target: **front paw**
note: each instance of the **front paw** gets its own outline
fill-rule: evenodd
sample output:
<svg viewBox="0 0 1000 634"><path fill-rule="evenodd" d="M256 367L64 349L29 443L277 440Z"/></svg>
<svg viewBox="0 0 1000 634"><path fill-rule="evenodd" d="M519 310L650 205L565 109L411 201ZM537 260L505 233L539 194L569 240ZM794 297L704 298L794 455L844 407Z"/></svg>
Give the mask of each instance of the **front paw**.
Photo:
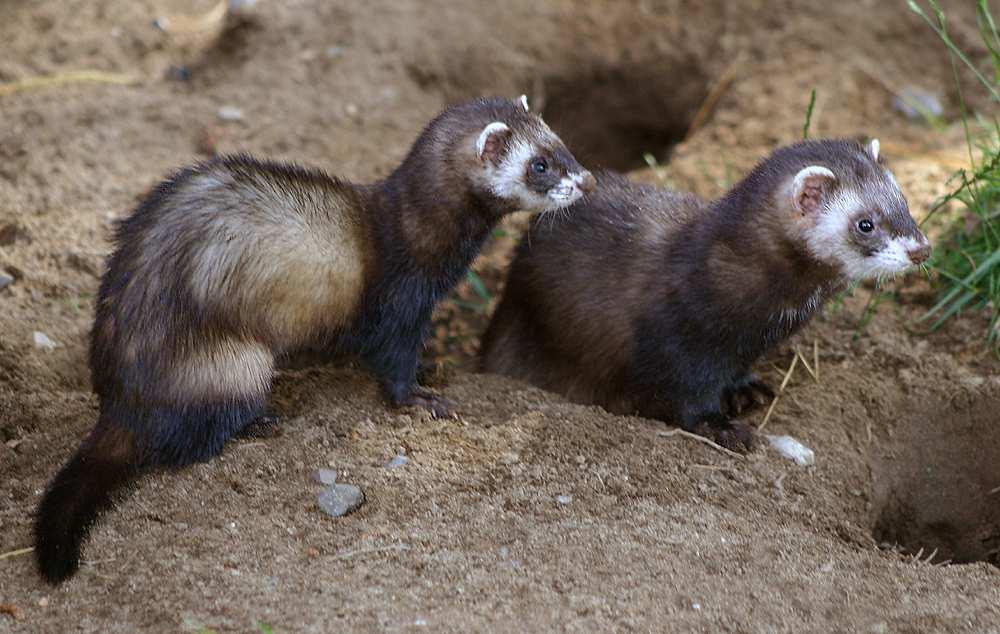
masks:
<svg viewBox="0 0 1000 634"><path fill-rule="evenodd" d="M268 439L278 437L282 435L282 430L280 426L280 417L268 408L265 412L244 426L236 435L238 438L253 439Z"/></svg>
<svg viewBox="0 0 1000 634"><path fill-rule="evenodd" d="M729 420L725 421L704 421L697 424L691 431L707 438L719 445L734 452L743 453L749 452L753 448L755 437L755 431L752 426L737 420Z"/></svg>
<svg viewBox="0 0 1000 634"><path fill-rule="evenodd" d="M724 412L729 416L737 416L745 412L766 404L776 396L772 389L755 375L750 375L744 380L725 389L722 396Z"/></svg>
<svg viewBox="0 0 1000 634"><path fill-rule="evenodd" d="M457 415L454 410L456 408L452 402L424 388L416 387L411 392L409 396L395 403L397 407L418 407L429 411L435 419L447 419L445 418L457 419Z"/></svg>

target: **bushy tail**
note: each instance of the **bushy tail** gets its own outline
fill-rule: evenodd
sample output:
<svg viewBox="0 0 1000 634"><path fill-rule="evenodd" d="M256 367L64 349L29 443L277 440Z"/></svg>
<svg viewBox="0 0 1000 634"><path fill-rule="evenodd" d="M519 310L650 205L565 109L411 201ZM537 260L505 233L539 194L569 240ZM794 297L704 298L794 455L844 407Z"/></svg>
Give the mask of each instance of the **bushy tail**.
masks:
<svg viewBox="0 0 1000 634"><path fill-rule="evenodd" d="M115 494L134 480L138 474L138 458L131 433L102 418L75 454L51 482L37 510L35 526L35 555L40 572L45 579L55 586L71 576L78 570L81 544L99 515L113 506Z"/></svg>

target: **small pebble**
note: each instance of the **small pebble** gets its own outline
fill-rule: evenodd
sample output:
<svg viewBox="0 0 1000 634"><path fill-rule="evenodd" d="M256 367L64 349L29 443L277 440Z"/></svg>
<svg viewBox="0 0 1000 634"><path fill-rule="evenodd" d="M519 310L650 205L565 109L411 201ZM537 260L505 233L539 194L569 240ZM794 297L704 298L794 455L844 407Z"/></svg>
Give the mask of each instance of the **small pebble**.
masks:
<svg viewBox="0 0 1000 634"><path fill-rule="evenodd" d="M218 110L217 115L218 118L223 121L241 121L243 118L243 113L240 108L233 106L224 106Z"/></svg>
<svg viewBox="0 0 1000 634"><path fill-rule="evenodd" d="M396 455L384 465L386 469L397 469L403 466L408 462L408 458L404 455Z"/></svg>
<svg viewBox="0 0 1000 634"><path fill-rule="evenodd" d="M325 52L326 56L330 59L336 58L343 54L344 48L340 46L332 46L327 48Z"/></svg>
<svg viewBox="0 0 1000 634"><path fill-rule="evenodd" d="M334 484L322 492L318 497L317 501L322 511L333 517L341 517L357 509L364 501L364 494L357 486L346 484Z"/></svg>
<svg viewBox="0 0 1000 634"><path fill-rule="evenodd" d="M814 464L815 460L815 454L812 450L790 436L785 435L781 436L766 435L766 437L773 448L783 456L794 461L801 466L808 466Z"/></svg>
<svg viewBox="0 0 1000 634"><path fill-rule="evenodd" d="M12 284L15 280L13 276L9 275L6 271L0 270L0 290Z"/></svg>
<svg viewBox="0 0 1000 634"><path fill-rule="evenodd" d="M901 90L899 95L893 97L893 108L911 121L924 121L926 116L930 116L934 118L940 118L943 114L943 108L940 100L936 95L916 87L906 87Z"/></svg>
<svg viewBox="0 0 1000 634"><path fill-rule="evenodd" d="M47 597L43 597L39 599L38 604L39 607L47 607L49 604L49 598Z"/></svg>
<svg viewBox="0 0 1000 634"><path fill-rule="evenodd" d="M34 344L37 349L51 351L55 349L59 345L45 334L39 331L34 331L33 336Z"/></svg>
<svg viewBox="0 0 1000 634"><path fill-rule="evenodd" d="M567 505L571 503L573 499L571 495L559 495L555 497L557 504L563 505Z"/></svg>
<svg viewBox="0 0 1000 634"><path fill-rule="evenodd" d="M332 485L336 483L337 474L336 470L323 468L319 468L314 473L314 478L318 483L326 485Z"/></svg>
<svg viewBox="0 0 1000 634"><path fill-rule="evenodd" d="M188 81L191 75L190 70L184 66L177 66L171 65L166 72L166 78L178 81ZM156 21L153 25L159 27Z"/></svg>

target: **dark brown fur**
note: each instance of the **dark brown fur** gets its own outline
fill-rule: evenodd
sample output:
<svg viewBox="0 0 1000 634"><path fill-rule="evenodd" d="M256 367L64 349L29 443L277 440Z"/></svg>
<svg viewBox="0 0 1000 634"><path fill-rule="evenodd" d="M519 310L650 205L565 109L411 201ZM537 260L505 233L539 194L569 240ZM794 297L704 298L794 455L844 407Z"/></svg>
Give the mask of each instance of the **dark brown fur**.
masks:
<svg viewBox="0 0 1000 634"><path fill-rule="evenodd" d="M316 345L359 356L374 373L391 405L425 407L436 416L451 416L449 403L416 384L417 361L433 305L458 282L498 219L520 208L520 200L498 195L481 174L505 160L505 148L530 140L535 160L548 160L547 181L526 184L530 200L545 200L553 179L583 170L541 120L513 101L483 98L448 109L427 126L400 167L385 180L369 185L354 185L316 170L240 156L219 158L182 170L153 189L134 213L117 225L114 250L102 279L91 341L91 371L101 410L96 427L71 460L55 477L40 505L36 521L36 558L44 578L56 584L76 572L81 542L100 513L112 506L114 495L145 470L207 460L264 412L276 358L306 345ZM507 126L481 158L475 148L480 131L494 121Z"/></svg>
<svg viewBox="0 0 1000 634"><path fill-rule="evenodd" d="M749 427L731 418L772 393L750 373L752 364L769 349L799 329L846 279L837 265L820 261L805 247L806 219L791 209L787 192L791 179L807 165L828 165L839 177L836 188L823 193L833 199L842 188L864 191L871 174L881 174L863 147L847 140L803 143L776 151L724 197L713 202L634 182L609 172L598 175L598 192L574 205L566 223L535 222L521 244L509 273L505 294L481 342L482 370L508 375L563 394L575 402L601 405L613 412L658 418L703 433L730 447L748 448L753 438ZM894 231L920 236L903 202L903 209L887 208L883 214Z"/></svg>

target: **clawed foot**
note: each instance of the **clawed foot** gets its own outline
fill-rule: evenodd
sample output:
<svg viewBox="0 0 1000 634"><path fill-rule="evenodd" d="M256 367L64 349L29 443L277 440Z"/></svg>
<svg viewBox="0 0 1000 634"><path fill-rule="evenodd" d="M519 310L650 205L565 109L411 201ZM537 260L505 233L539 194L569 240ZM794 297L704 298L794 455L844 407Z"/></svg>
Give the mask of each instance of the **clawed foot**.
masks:
<svg viewBox="0 0 1000 634"><path fill-rule="evenodd" d="M263 439L273 438L280 436L282 432L279 426L280 418L272 412L268 411L246 425L237 435L238 438Z"/></svg>
<svg viewBox="0 0 1000 634"><path fill-rule="evenodd" d="M414 387L409 396L396 403L397 407L418 407L426 410L430 412L435 419L444 419L448 418L457 419L457 415L454 411L454 404L448 400L422 387Z"/></svg>
<svg viewBox="0 0 1000 634"><path fill-rule="evenodd" d="M698 423L691 431L707 438L727 449L740 453L749 452L753 447L755 435L755 430L752 426L737 420L715 421L711 422L705 421Z"/></svg>
<svg viewBox="0 0 1000 634"><path fill-rule="evenodd" d="M751 375L745 381L729 387L723 392L722 405L725 413L729 416L739 416L744 412L766 404L775 397L775 393L768 385L755 376Z"/></svg>

